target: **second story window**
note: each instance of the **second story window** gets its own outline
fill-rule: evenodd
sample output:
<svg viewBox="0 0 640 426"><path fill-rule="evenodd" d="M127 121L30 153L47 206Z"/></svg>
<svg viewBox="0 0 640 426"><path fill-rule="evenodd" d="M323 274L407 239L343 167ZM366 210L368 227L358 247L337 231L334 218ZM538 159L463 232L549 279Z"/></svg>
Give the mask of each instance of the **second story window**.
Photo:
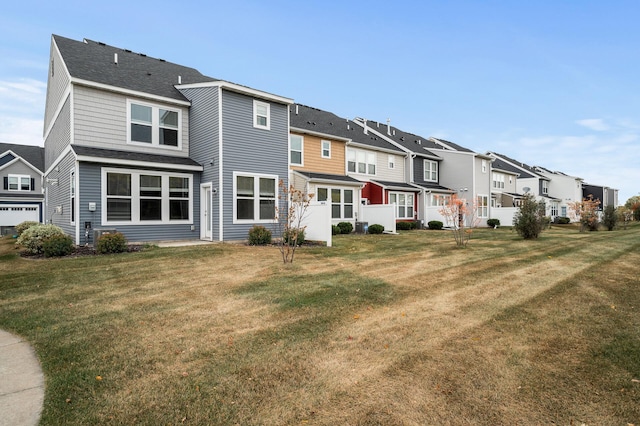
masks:
<svg viewBox="0 0 640 426"><path fill-rule="evenodd" d="M270 129L270 104L255 100L253 102L253 127L268 130Z"/></svg>
<svg viewBox="0 0 640 426"><path fill-rule="evenodd" d="M181 144L180 111L152 105L134 102L129 102L128 115L128 142L135 144L145 144L162 147L175 148L180 148Z"/></svg>
<svg viewBox="0 0 640 426"><path fill-rule="evenodd" d="M438 162L429 160L424 160L424 180L431 182L438 182Z"/></svg>
<svg viewBox="0 0 640 426"><path fill-rule="evenodd" d="M542 194L547 195L548 193L548 181L544 180L542 182Z"/></svg>
<svg viewBox="0 0 640 426"><path fill-rule="evenodd" d="M33 189L32 180L30 176L26 175L9 175L5 180L5 190L14 191L30 191Z"/></svg>
<svg viewBox="0 0 640 426"><path fill-rule="evenodd" d="M493 173L493 188L500 189L504 189L505 185L504 177L505 176L498 173Z"/></svg>
<svg viewBox="0 0 640 426"><path fill-rule="evenodd" d="M326 140L322 140L321 143L321 157L324 158L331 158L331 142Z"/></svg>
<svg viewBox="0 0 640 426"><path fill-rule="evenodd" d="M347 168L348 172L363 174L374 175L376 174L376 154L373 152L363 150L349 149L347 152Z"/></svg>
<svg viewBox="0 0 640 426"><path fill-rule="evenodd" d="M290 135L290 163L293 165L298 165L303 166L303 148L304 140L302 136L298 135Z"/></svg>
<svg viewBox="0 0 640 426"><path fill-rule="evenodd" d="M389 155L388 158L388 168L390 169L394 169L395 167L395 156L391 155Z"/></svg>

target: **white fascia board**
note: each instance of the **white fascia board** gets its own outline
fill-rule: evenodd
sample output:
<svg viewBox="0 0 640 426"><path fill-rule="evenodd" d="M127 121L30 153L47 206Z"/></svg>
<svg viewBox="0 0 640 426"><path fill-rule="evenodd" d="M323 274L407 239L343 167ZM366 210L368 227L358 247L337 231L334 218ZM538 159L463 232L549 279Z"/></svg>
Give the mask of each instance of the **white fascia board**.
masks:
<svg viewBox="0 0 640 426"><path fill-rule="evenodd" d="M313 131L301 128L294 127L290 127L290 132L307 134L312 136L316 136L321 138L328 139L350 143L352 139L333 135Z"/></svg>
<svg viewBox="0 0 640 426"><path fill-rule="evenodd" d="M149 167L175 170L196 171L203 171L203 165L194 166L196 165L182 165L167 163L158 163L134 160L129 160L109 158L81 155L76 155L76 161L84 161L105 164L125 165L132 167Z"/></svg>
<svg viewBox="0 0 640 426"><path fill-rule="evenodd" d="M144 92L121 88L119 87L76 78L71 78L71 83L74 84L98 89L122 94L132 96L149 99L154 101L173 104L187 107L192 104L188 101L183 101L156 95Z"/></svg>
<svg viewBox="0 0 640 426"><path fill-rule="evenodd" d="M382 152L393 154L400 156L406 157L408 153L405 151L399 151L383 148L376 147L366 144L351 141L346 143L348 144L346 145L359 148L368 149L373 151L377 151Z"/></svg>
<svg viewBox="0 0 640 426"><path fill-rule="evenodd" d="M289 105L293 104L294 100L292 99L272 94L233 83L225 81L219 80L217 81L187 84L174 86L178 89L203 88L210 88L217 87L228 90L258 98Z"/></svg>

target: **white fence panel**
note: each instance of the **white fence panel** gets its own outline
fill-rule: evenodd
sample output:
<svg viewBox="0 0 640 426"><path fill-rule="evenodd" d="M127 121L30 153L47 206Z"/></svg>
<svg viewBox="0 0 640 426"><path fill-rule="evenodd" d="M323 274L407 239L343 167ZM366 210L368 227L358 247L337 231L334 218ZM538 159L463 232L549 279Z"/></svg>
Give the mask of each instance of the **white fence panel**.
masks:
<svg viewBox="0 0 640 426"><path fill-rule="evenodd" d="M321 241L326 242L327 247L331 247L332 243L332 230L331 207L329 203L317 202L309 205L309 206L302 221L302 226L306 226L305 233L305 239L312 241Z"/></svg>
<svg viewBox="0 0 640 426"><path fill-rule="evenodd" d="M492 208L490 216L494 219L499 219L501 226L512 226L515 216L519 209L518 207L502 207L498 208Z"/></svg>
<svg viewBox="0 0 640 426"><path fill-rule="evenodd" d="M359 220L363 222L367 222L369 226L375 224L382 225L386 231L390 231L395 232L396 228L396 205L365 205L361 207L361 216Z"/></svg>
<svg viewBox="0 0 640 426"><path fill-rule="evenodd" d="M429 221L440 221L444 223L442 224L446 224L447 220L446 219L439 211L443 207L431 206L426 208L426 219L424 224L425 228L427 226Z"/></svg>

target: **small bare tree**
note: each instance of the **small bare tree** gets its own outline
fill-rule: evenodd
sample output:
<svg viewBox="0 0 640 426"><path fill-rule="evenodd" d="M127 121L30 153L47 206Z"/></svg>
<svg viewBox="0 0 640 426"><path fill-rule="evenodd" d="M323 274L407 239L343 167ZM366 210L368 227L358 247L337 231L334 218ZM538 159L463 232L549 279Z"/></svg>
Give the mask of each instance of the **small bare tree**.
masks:
<svg viewBox="0 0 640 426"><path fill-rule="evenodd" d="M282 257L284 263L293 263L296 249L304 239L304 234L306 227L302 225L304 219L314 194L310 194L305 191L295 189L293 185L287 186L283 180L279 180L279 185L278 205L276 208L276 221L280 238L277 245L281 253Z"/></svg>
<svg viewBox="0 0 640 426"><path fill-rule="evenodd" d="M471 237L472 232L472 228L476 228L480 221L477 214L478 210L478 206L477 202L469 204L467 200L463 198L459 198L455 193L451 197L446 200L446 204L438 212L445 218L446 226L451 227L457 247L466 247Z"/></svg>
<svg viewBox="0 0 640 426"><path fill-rule="evenodd" d="M586 229L592 231L597 231L599 222L598 207L601 203L599 199L594 199L592 194L580 201L569 203L571 218L581 223L581 233Z"/></svg>

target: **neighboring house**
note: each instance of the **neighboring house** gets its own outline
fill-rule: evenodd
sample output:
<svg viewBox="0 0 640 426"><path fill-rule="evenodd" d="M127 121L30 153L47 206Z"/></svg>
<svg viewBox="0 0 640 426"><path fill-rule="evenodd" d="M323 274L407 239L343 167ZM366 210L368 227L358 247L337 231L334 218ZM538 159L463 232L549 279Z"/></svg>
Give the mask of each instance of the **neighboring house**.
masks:
<svg viewBox="0 0 640 426"><path fill-rule="evenodd" d="M202 75L198 70L89 40L77 41L55 35L52 39L44 125L45 153L46 218L72 236L77 244L93 244L91 229L117 229L131 241L198 239L225 241L246 239L248 230L255 224L274 222L279 179L287 181L288 109L290 99Z"/></svg>
<svg viewBox="0 0 640 426"><path fill-rule="evenodd" d="M618 190L607 186L605 186L583 183L582 188L582 198L585 199L592 195L594 200L600 200L601 203L598 208L600 211L604 211L605 208L609 205L618 206Z"/></svg>
<svg viewBox="0 0 640 426"><path fill-rule="evenodd" d="M44 199L43 190L44 151L43 147L12 144L0 143L0 173L3 183L0 193L0 230L4 236L5 231L12 232L14 226L24 221L30 221L43 222L43 203Z"/></svg>
<svg viewBox="0 0 640 426"><path fill-rule="evenodd" d="M400 198L412 200L416 203L413 210L416 219L420 221L425 225L432 220L444 220L438 211L447 201L454 191L440 184L443 159L425 147L430 144L428 139L402 130L390 125L358 118L360 124L367 127L368 131L394 144L405 152L405 177L404 194L399 193L396 199ZM400 208L403 203L399 203Z"/></svg>
<svg viewBox="0 0 640 426"><path fill-rule="evenodd" d="M379 124L369 125L366 120L356 118L351 125L355 134L347 149L347 172L352 176L367 183L361 192L366 204L377 205L395 205L395 215L397 221L412 221L418 218L418 195L422 190L411 184L408 179L409 172L408 167L409 152L382 136L379 131Z"/></svg>
<svg viewBox="0 0 640 426"><path fill-rule="evenodd" d="M291 171L291 181L296 188L309 194L314 194L313 201L331 204L331 220L334 225L340 222L351 222L354 227L359 214L360 198L360 191L364 184L346 174L346 146L351 141L347 121L329 112L299 104L290 105L289 163Z"/></svg>
<svg viewBox="0 0 640 426"><path fill-rule="evenodd" d="M558 206L551 202L551 210L549 216L553 218L558 217L570 217L569 211L572 203L582 201L583 179L579 177L572 176L556 171L552 171L539 166L534 166L534 170L550 179L548 188L549 192L560 199Z"/></svg>
<svg viewBox="0 0 640 426"><path fill-rule="evenodd" d="M514 218L518 210L522 196L517 190L517 179L520 174L516 172L503 161L499 158L493 158L491 164L492 183L491 192L491 211L490 215L492 219L498 219L502 225L509 226L513 224Z"/></svg>
<svg viewBox="0 0 640 426"><path fill-rule="evenodd" d="M560 216L560 205L562 198L550 190L551 186L551 178L544 175L533 167L498 153L493 152L489 152L488 155L499 160L502 169L518 174L516 182L516 192L523 194L531 194L539 201L544 201L546 210L545 215L550 217L552 220ZM555 189L560 189L562 185L557 185Z"/></svg>

